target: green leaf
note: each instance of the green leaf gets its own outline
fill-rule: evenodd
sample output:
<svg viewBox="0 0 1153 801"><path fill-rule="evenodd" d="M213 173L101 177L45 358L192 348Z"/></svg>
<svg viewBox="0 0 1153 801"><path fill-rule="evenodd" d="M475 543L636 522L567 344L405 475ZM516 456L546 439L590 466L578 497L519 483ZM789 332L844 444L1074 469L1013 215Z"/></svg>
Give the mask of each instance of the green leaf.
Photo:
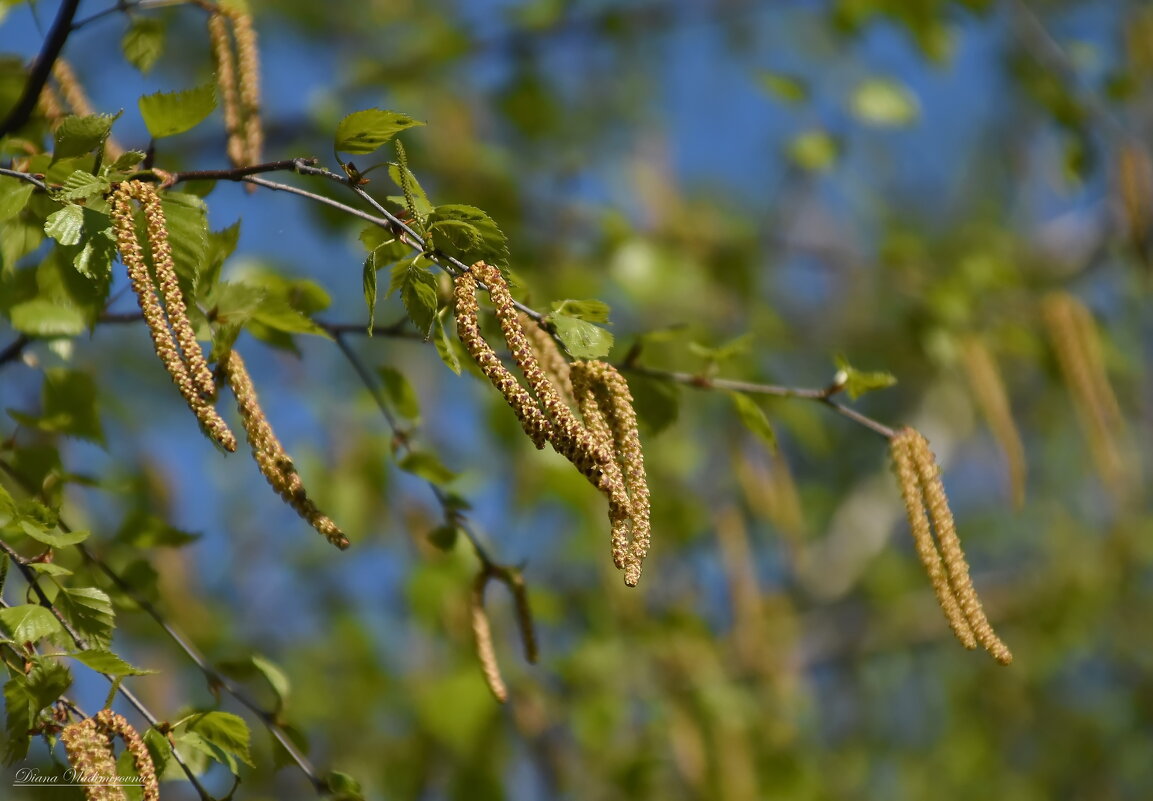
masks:
<svg viewBox="0 0 1153 801"><path fill-rule="evenodd" d="M193 128L209 116L216 106L216 97L215 86L212 82L188 90L166 93L161 92L140 97L139 109L150 134L155 138L161 138L183 133Z"/></svg>
<svg viewBox="0 0 1153 801"><path fill-rule="evenodd" d="M4 686L4 693L6 716L5 727L4 760L7 765L21 761L26 757L31 740L30 732L33 720L33 697L27 678L23 675L14 675Z"/></svg>
<svg viewBox="0 0 1153 801"><path fill-rule="evenodd" d="M32 670L27 674L28 682L28 689L32 699L31 708L35 713L56 702L68 689L72 683L72 677L67 667L60 663L50 659L39 659Z"/></svg>
<svg viewBox="0 0 1153 801"><path fill-rule="evenodd" d="M375 310L377 299L377 273L378 269L374 251L365 260L362 272L362 286L368 314L367 332L370 337L373 331Z"/></svg>
<svg viewBox="0 0 1153 801"><path fill-rule="evenodd" d="M135 667L117 655L107 650L91 649L70 654L70 656L95 671L112 676L133 676L153 674L159 671L143 669Z"/></svg>
<svg viewBox="0 0 1153 801"><path fill-rule="evenodd" d="M777 449L777 442L775 432L761 407L748 395L738 392L730 392L729 395L735 405L738 415L745 427L773 450Z"/></svg>
<svg viewBox="0 0 1153 801"><path fill-rule="evenodd" d="M56 598L55 604L64 616L81 635L89 640L89 644L95 647L107 647L110 642L114 624L114 613L109 596L101 590L94 588L64 588Z"/></svg>
<svg viewBox="0 0 1153 801"><path fill-rule="evenodd" d="M48 216L44 225L44 230L46 234L56 240L59 244L67 246L79 244L83 225L83 209L79 205L65 205L65 206Z"/></svg>
<svg viewBox="0 0 1153 801"><path fill-rule="evenodd" d="M62 632L62 628L59 622L46 607L35 604L25 604L0 610L0 622L16 643L20 644L37 642L43 638Z"/></svg>
<svg viewBox="0 0 1153 801"><path fill-rule="evenodd" d="M163 51L165 40L165 29L163 24L158 18L141 16L135 18L121 40L121 47L126 59L142 73L148 73Z"/></svg>
<svg viewBox="0 0 1153 801"><path fill-rule="evenodd" d="M487 213L473 206L457 204L449 204L435 207L429 216L427 222L429 229L444 221L457 221L466 223L480 235L480 242L461 249L445 235L437 243L437 247L447 255L457 258L467 265L481 260L502 269L507 267L509 256L507 240L504 234Z"/></svg>
<svg viewBox="0 0 1153 801"><path fill-rule="evenodd" d="M425 451L411 451L397 464L402 470L421 477L434 484L441 484L449 482L455 477L455 473L443 465L435 454Z"/></svg>
<svg viewBox="0 0 1153 801"><path fill-rule="evenodd" d="M435 323L432 327L432 337L438 354L444 363L457 375L461 374L462 365L458 354L452 340L448 337L444 324L444 320L447 313L447 308L439 314Z"/></svg>
<svg viewBox="0 0 1153 801"><path fill-rule="evenodd" d="M13 306L10 311L10 321L14 329L25 334L42 337L63 336L75 336L83 332L87 327L87 318L83 310L65 302L39 297Z"/></svg>
<svg viewBox="0 0 1153 801"><path fill-rule="evenodd" d="M838 154L838 147L832 136L826 131L817 129L804 132L793 138L787 148L787 154L794 163L807 170L817 172L830 170L835 164Z"/></svg>
<svg viewBox="0 0 1153 801"><path fill-rule="evenodd" d="M402 113L379 109L369 109L351 113L338 123L333 147L336 151L354 154L366 154L374 152L389 141L399 132L412 127L425 124Z"/></svg>
<svg viewBox="0 0 1153 801"><path fill-rule="evenodd" d="M84 224L81 236L81 247L72 260L73 267L82 275L94 282L102 284L110 280L112 263L116 255L116 242L109 217L87 208L83 208Z"/></svg>
<svg viewBox="0 0 1153 801"><path fill-rule="evenodd" d="M108 136L112 125L119 115L96 114L84 116L69 115L64 117L54 133L55 144L52 158L53 162L89 153L101 146Z"/></svg>
<svg viewBox="0 0 1153 801"><path fill-rule="evenodd" d="M281 708L290 695L291 683L286 673L279 666L262 656L254 654L251 658L252 664L267 681L277 697L277 708Z"/></svg>
<svg viewBox="0 0 1153 801"><path fill-rule="evenodd" d="M381 366L376 369L381 378L386 394L393 406L400 415L410 420L417 420L420 416L419 400L411 384L403 373L389 366Z"/></svg>
<svg viewBox="0 0 1153 801"><path fill-rule="evenodd" d="M202 198L191 194L165 191L162 196L162 205L175 267L178 274L195 287L200 271L206 264L209 252L209 229L206 203Z"/></svg>
<svg viewBox="0 0 1153 801"><path fill-rule="evenodd" d="M427 336L437 311L437 288L435 276L426 268L420 266L414 261L398 263L394 268L390 280L389 295L399 289L404 306L415 327L423 336Z"/></svg>
<svg viewBox="0 0 1153 801"><path fill-rule="evenodd" d="M328 772L323 778L327 789L327 795L334 801L364 801L364 796L360 783L354 778L348 774L336 770Z"/></svg>
<svg viewBox="0 0 1153 801"><path fill-rule="evenodd" d="M40 575L56 577L64 577L73 575L73 571L55 563L45 562L36 562L28 565L28 567Z"/></svg>
<svg viewBox="0 0 1153 801"><path fill-rule="evenodd" d="M107 178L82 170L74 170L65 180L57 197L62 200L75 201L105 194L110 188L110 183Z"/></svg>
<svg viewBox="0 0 1153 801"><path fill-rule="evenodd" d="M413 200L416 214L420 217L426 217L434 210L425 192L411 171L398 164L389 164L388 172L395 185L403 190L405 180Z"/></svg>
<svg viewBox="0 0 1153 801"><path fill-rule="evenodd" d="M808 99L809 91L807 83L801 78L783 73L763 71L758 74L757 79L761 87L772 96L787 103L793 104L802 102Z"/></svg>
<svg viewBox="0 0 1153 801"><path fill-rule="evenodd" d="M30 183L6 176L0 176L0 222L11 218L18 214L26 205L35 187Z"/></svg>
<svg viewBox="0 0 1153 801"><path fill-rule="evenodd" d="M835 359L838 371L834 378L834 383L842 388L854 400L868 392L893 386L897 383L896 377L889 372L881 371L862 372L851 366L843 356L838 355Z"/></svg>
<svg viewBox="0 0 1153 801"><path fill-rule="evenodd" d="M251 320L270 329L288 334L307 334L331 338L328 332L307 316L291 306L284 298L271 295L266 295L252 312Z"/></svg>
<svg viewBox="0 0 1153 801"><path fill-rule="evenodd" d="M596 299L578 300L568 299L552 303L552 310L558 313L577 318L592 323L608 323L611 309L608 304Z"/></svg>
<svg viewBox="0 0 1153 801"><path fill-rule="evenodd" d="M187 724L187 730L195 733L205 741L227 756L238 758L250 767L254 767L249 753L250 731L246 722L235 714L218 711L213 711L197 714Z"/></svg>
<svg viewBox="0 0 1153 801"><path fill-rule="evenodd" d="M171 758L172 752L171 747L166 735L150 727L143 735L143 740L152 759L157 776L163 779L166 768Z"/></svg>
<svg viewBox="0 0 1153 801"><path fill-rule="evenodd" d="M459 220L442 220L428 226L427 231L432 248L444 252L472 252L481 246L483 241L480 231L470 223Z"/></svg>
<svg viewBox="0 0 1153 801"><path fill-rule="evenodd" d="M142 151L134 150L128 150L123 153L114 160L109 166L110 171L117 172L127 170L135 166L141 162L146 158L146 154Z"/></svg>
<svg viewBox="0 0 1153 801"><path fill-rule="evenodd" d="M852 112L858 119L867 124L879 127L906 127L919 118L920 108L916 97L906 86L893 80L882 78L869 78L859 83L853 92L850 105Z"/></svg>
<svg viewBox="0 0 1153 801"><path fill-rule="evenodd" d="M65 532L55 527L51 529L45 529L29 521L22 521L21 528L26 535L35 540L54 548L62 548L77 544L84 541L90 536L90 532L85 530L72 530Z"/></svg>
<svg viewBox="0 0 1153 801"><path fill-rule="evenodd" d="M580 319L561 314L548 315L547 321L556 326L557 333L567 352L573 357L579 359L599 359L607 356L614 342L612 334L605 329Z"/></svg>

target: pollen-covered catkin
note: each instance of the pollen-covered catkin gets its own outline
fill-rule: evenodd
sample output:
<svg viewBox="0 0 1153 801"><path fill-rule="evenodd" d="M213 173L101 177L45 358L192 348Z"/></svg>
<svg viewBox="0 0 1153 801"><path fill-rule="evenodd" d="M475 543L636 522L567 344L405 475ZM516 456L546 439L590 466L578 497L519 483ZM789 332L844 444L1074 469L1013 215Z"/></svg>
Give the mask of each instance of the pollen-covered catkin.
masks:
<svg viewBox="0 0 1153 801"><path fill-rule="evenodd" d="M482 570L474 580L470 597L470 614L477 656L487 685L496 699L503 704L508 698L508 691L501 674L495 652L490 623L484 605L484 596L486 587L491 574L486 570Z"/></svg>
<svg viewBox="0 0 1153 801"><path fill-rule="evenodd" d="M142 797L143 801L158 801L159 797L158 779L151 756L142 738L133 726L122 716L108 709L103 709L95 717L99 725L110 736L119 735L125 744L125 748L131 756L141 783Z"/></svg>
<svg viewBox="0 0 1153 801"><path fill-rule="evenodd" d="M178 347L156 294L143 251L137 238L133 210L132 199L138 196L138 182L123 182L109 197L110 211L119 252L153 341L155 351L182 395L208 434L228 451L236 451L236 438L202 391L203 386L194 381L184 357ZM194 352L202 355L193 338ZM149 230L152 235L152 221L149 219Z"/></svg>
<svg viewBox="0 0 1153 801"><path fill-rule="evenodd" d="M971 580L969 568L958 538L955 524L940 477L940 469L927 441L922 435L914 430L908 441L908 446L921 487L925 506L935 533L950 585L977 642L1001 664L1009 665L1013 655L992 629Z"/></svg>
<svg viewBox="0 0 1153 801"><path fill-rule="evenodd" d="M244 166L247 154L237 84L235 59L226 16L218 11L208 16L208 27L217 80L228 138L227 143L227 152L230 162L235 166Z"/></svg>
<svg viewBox="0 0 1153 801"><path fill-rule="evenodd" d="M611 452L596 441L586 428L574 415L540 366L519 319L517 309L506 281L497 268L479 260L469 270L486 285L498 320L514 360L522 371L531 390L544 410L545 416L552 425L551 443L556 450L567 458L596 485L602 471L600 467L612 460Z"/></svg>
<svg viewBox="0 0 1153 801"><path fill-rule="evenodd" d="M70 724L64 728L61 737L71 766L75 774L90 778L89 782L82 782L86 801L126 801L126 792L114 781L118 774L111 736L95 716Z"/></svg>
<svg viewBox="0 0 1153 801"><path fill-rule="evenodd" d="M332 520L320 510L308 496L293 462L274 433L261 406L251 378L239 353L232 349L221 364L237 403L238 409L254 459L267 481L296 512L331 543L342 550L349 546L348 539Z"/></svg>
<svg viewBox="0 0 1153 801"><path fill-rule="evenodd" d="M612 560L617 569L625 569L629 556L630 537L632 525L632 508L621 469L620 463L615 459L604 465L598 488L606 495L609 503L610 536ZM578 362L573 365L570 373L574 392L583 421L593 436L606 448L613 447L613 435L608 423L598 403L593 383L595 378L587 368L588 362Z"/></svg>
<svg viewBox="0 0 1153 801"><path fill-rule="evenodd" d="M912 428L903 428L889 441L893 469L899 484L916 550L929 578L939 604L954 634L965 647L971 649L976 648L977 642L951 586L942 559L932 535L930 520L926 513L923 489L915 466L911 448L912 440L918 436Z"/></svg>
<svg viewBox="0 0 1153 801"><path fill-rule="evenodd" d="M524 431L538 449L544 447L551 434L551 427L535 400L503 364L481 334L479 324L479 306L476 295L477 285L476 277L469 271L454 278L455 313L458 337L465 349L477 364L481 371L505 399L516 415Z"/></svg>
<svg viewBox="0 0 1153 801"><path fill-rule="evenodd" d="M519 313L518 319L530 342L541 366L566 402L574 405L575 401L571 379L571 368L552 335L524 313Z"/></svg>
<svg viewBox="0 0 1153 801"><path fill-rule="evenodd" d="M243 129L245 145L245 157L249 165L260 163L263 147L263 131L261 113L260 88L260 65L257 37L250 12L233 13L233 28L237 49L238 83L243 122Z"/></svg>

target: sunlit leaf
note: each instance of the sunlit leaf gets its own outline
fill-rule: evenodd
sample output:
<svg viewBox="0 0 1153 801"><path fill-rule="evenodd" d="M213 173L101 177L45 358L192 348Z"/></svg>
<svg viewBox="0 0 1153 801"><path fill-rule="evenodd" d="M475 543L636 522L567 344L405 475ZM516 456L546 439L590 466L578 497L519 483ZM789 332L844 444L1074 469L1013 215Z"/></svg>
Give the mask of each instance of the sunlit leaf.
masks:
<svg viewBox="0 0 1153 801"><path fill-rule="evenodd" d="M110 643L114 622L114 612L109 596L101 590L94 588L64 588L56 597L55 604L64 616L81 635L89 640L90 644L99 647L107 647Z"/></svg>
<svg viewBox="0 0 1153 801"><path fill-rule="evenodd" d="M843 388L847 392L851 399L856 399L867 392L892 386L897 383L897 378L890 373L882 371L861 371L851 366L843 356L837 356L836 361L838 369L834 382Z"/></svg>
<svg viewBox="0 0 1153 801"><path fill-rule="evenodd" d="M425 451L411 451L397 464L401 469L425 479L435 484L442 484L450 481L457 475L452 471L444 466L435 454Z"/></svg>
<svg viewBox="0 0 1153 801"><path fill-rule="evenodd" d="M776 435L762 408L748 395L738 392L730 392L729 395L733 402L741 421L746 428L768 446L775 450L777 446Z"/></svg>
<svg viewBox="0 0 1153 801"><path fill-rule="evenodd" d="M579 359L599 359L608 355L613 345L613 335L605 329L580 319L561 314L551 314L547 319L556 327L557 335L568 353L573 357Z"/></svg>
<svg viewBox="0 0 1153 801"><path fill-rule="evenodd" d="M218 711L212 711L195 715L186 725L187 731L194 732L207 743L229 757L233 757L242 761L249 766L253 766L249 750L251 734L247 723L235 714Z"/></svg>
<svg viewBox="0 0 1153 801"><path fill-rule="evenodd" d="M70 204L63 207L49 215L44 224L44 232L62 245L75 245L79 243L83 224L83 209L79 206Z"/></svg>
<svg viewBox="0 0 1153 801"><path fill-rule="evenodd" d="M577 300L568 299L552 303L552 311L592 323L608 323L611 309L608 304L596 299Z"/></svg>
<svg viewBox="0 0 1153 801"><path fill-rule="evenodd" d="M15 642L19 644L28 643L35 643L41 639L61 632L62 628L59 622L46 607L35 604L25 604L0 610L0 623Z"/></svg>
<svg viewBox="0 0 1153 801"><path fill-rule="evenodd" d="M121 676L144 675L152 674L159 671L136 668L119 656L109 651L100 649L91 649L70 654L73 658L95 671L113 676Z"/></svg>
<svg viewBox="0 0 1153 801"><path fill-rule="evenodd" d="M374 152L389 141L398 133L408 128L425 124L405 114L381 109L369 109L350 113L338 124L335 135L334 147L336 151L354 154L366 154Z"/></svg>
<svg viewBox="0 0 1153 801"><path fill-rule="evenodd" d="M143 73L148 73L163 51L165 42L165 26L159 18L148 16L136 16L121 40L121 47L125 57L130 63Z"/></svg>
<svg viewBox="0 0 1153 801"><path fill-rule="evenodd" d="M55 143L53 153L53 162L89 153L102 145L109 135L113 123L119 115L95 114L84 116L69 115L64 117L54 132Z"/></svg>
<svg viewBox="0 0 1153 801"><path fill-rule="evenodd" d="M35 187L30 183L6 176L0 176L0 222L15 216L25 207Z"/></svg>
<svg viewBox="0 0 1153 801"><path fill-rule="evenodd" d="M139 101L139 109L150 134L155 138L162 138L182 133L192 129L209 116L216 106L216 91L214 83L208 83L188 90L167 93L163 92L142 96Z"/></svg>

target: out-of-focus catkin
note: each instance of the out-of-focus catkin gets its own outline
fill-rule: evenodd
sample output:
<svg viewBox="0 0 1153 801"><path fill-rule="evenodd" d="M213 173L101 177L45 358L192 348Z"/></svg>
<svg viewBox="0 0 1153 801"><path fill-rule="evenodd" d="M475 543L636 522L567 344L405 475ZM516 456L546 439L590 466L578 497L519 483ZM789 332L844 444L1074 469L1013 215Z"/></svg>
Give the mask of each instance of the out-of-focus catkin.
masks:
<svg viewBox="0 0 1153 801"><path fill-rule="evenodd" d="M1098 332L1091 314L1077 298L1065 292L1052 292L1042 300L1042 312L1047 331L1101 480L1117 497L1128 497L1133 479L1130 463L1124 452L1124 426L1122 414L1105 369Z"/></svg>
<svg viewBox="0 0 1153 801"><path fill-rule="evenodd" d="M277 438L261 406L251 378L239 353L232 349L220 363L236 401L253 456L262 474L279 495L305 520L331 543L342 550L349 546L348 539L335 523L317 507L309 497L291 459Z"/></svg>
<svg viewBox="0 0 1153 801"><path fill-rule="evenodd" d="M208 16L208 28L227 135L227 154L233 166L244 166L247 156L247 152L237 84L235 57L228 27L228 19L223 13L215 12Z"/></svg>
<svg viewBox="0 0 1153 801"><path fill-rule="evenodd" d="M1026 474L1025 451L1011 409L1001 372L984 341L977 337L972 337L963 341L961 349L962 360L973 395L1002 451L1007 464L1011 494L1015 505L1020 508L1024 501Z"/></svg>
<svg viewBox="0 0 1153 801"><path fill-rule="evenodd" d="M488 581L492 573L483 569L474 580L470 597L469 609L477 657L486 683L495 698L503 704L508 698L508 691L501 674L499 664L496 658L495 649L489 619L484 606L484 596Z"/></svg>
<svg viewBox="0 0 1153 801"><path fill-rule="evenodd" d="M122 739L138 773L143 801L159 801L158 778L148 749L138 733L124 717L106 708L94 716L68 725L61 735L71 766L79 777L88 801L124 801L126 794L120 784L113 744L114 737L118 736Z"/></svg>
<svg viewBox="0 0 1153 801"><path fill-rule="evenodd" d="M204 358L192 330L171 263L171 252L167 242L167 233L153 186L134 181L122 182L109 197L110 211L119 252L153 341L155 351L187 403L209 436L228 451L236 451L236 438L212 405L212 398L215 387L209 372L206 383L199 369L204 363ZM132 201L138 197L144 207L154 267L167 260L168 279L158 276L167 293L174 294L166 315L158 299L143 251L138 241ZM183 353L173 335L173 328L191 342Z"/></svg>
<svg viewBox="0 0 1153 801"><path fill-rule="evenodd" d="M954 632L966 647L974 647L974 639L1001 664L1011 664L1012 654L993 631L971 581L968 565L958 538L955 524L940 477L940 469L927 441L920 433L910 427L898 431L891 441L891 454L917 549L935 590L940 604Z"/></svg>
<svg viewBox="0 0 1153 801"><path fill-rule="evenodd" d="M244 127L245 155L249 164L260 163L263 147L263 130L261 113L260 72L259 50L257 44L257 37L250 12L233 13L233 29L237 48L238 84L240 101Z"/></svg>

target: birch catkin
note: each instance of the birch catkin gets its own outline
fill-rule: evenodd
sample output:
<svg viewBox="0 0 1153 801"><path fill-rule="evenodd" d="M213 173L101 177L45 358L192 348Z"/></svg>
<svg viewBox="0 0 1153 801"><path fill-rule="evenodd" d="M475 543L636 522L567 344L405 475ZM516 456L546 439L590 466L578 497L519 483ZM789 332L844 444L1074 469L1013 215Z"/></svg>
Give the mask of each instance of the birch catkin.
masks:
<svg viewBox="0 0 1153 801"><path fill-rule="evenodd" d="M1014 421L1005 385L995 360L984 342L975 336L964 341L961 348L962 361L974 396L1006 460L1012 496L1015 506L1020 507L1024 501L1026 473L1025 451L1016 425Z"/></svg>
<svg viewBox="0 0 1153 801"><path fill-rule="evenodd" d="M227 152L229 159L234 166L244 166L247 154L237 84L236 64L226 15L215 11L208 17L208 28L227 135Z"/></svg>
<svg viewBox="0 0 1153 801"><path fill-rule="evenodd" d="M146 746L139 734L124 717L105 708L92 717L67 725L61 735L69 761L84 787L85 796L88 801L124 801L126 794L118 782L119 774L113 747L113 739L118 735L123 741L140 779L140 787L143 801L159 801L158 779L153 762Z"/></svg>
<svg viewBox="0 0 1153 801"><path fill-rule="evenodd" d="M487 685L495 698L503 704L508 698L508 691L501 674L495 651L489 619L484 606L485 589L492 573L483 569L474 580L470 596L469 608L477 656Z"/></svg>
<svg viewBox="0 0 1153 801"><path fill-rule="evenodd" d="M335 523L317 507L309 497L291 459L276 436L261 406L251 378L239 353L233 349L222 362L221 366L235 398L253 456L262 474L279 495L305 520L331 543L342 550L350 546L348 539Z"/></svg>
<svg viewBox="0 0 1153 801"><path fill-rule="evenodd" d="M940 477L940 469L926 439L914 429L904 427L891 439L891 451L894 467L901 489L917 549L935 590L940 604L954 632L967 648L979 644L1001 664L1009 665L1013 655L992 629L971 581L968 565L958 538L954 521Z"/></svg>
<svg viewBox="0 0 1153 801"><path fill-rule="evenodd" d="M204 365L204 356L195 339L171 264L171 252L167 242L167 233L154 187L133 181L122 182L108 199L119 252L153 341L155 351L188 405L210 437L230 452L236 450L236 439L210 401L215 389L210 373L205 379L199 368ZM148 233L155 266L167 259L166 269L171 271L169 281L161 280L166 292L174 295L166 316L157 296L144 254L137 237L132 198L151 198L157 201L153 204L142 200L148 225ZM191 341L183 354L173 334L173 328L181 332L181 338Z"/></svg>

